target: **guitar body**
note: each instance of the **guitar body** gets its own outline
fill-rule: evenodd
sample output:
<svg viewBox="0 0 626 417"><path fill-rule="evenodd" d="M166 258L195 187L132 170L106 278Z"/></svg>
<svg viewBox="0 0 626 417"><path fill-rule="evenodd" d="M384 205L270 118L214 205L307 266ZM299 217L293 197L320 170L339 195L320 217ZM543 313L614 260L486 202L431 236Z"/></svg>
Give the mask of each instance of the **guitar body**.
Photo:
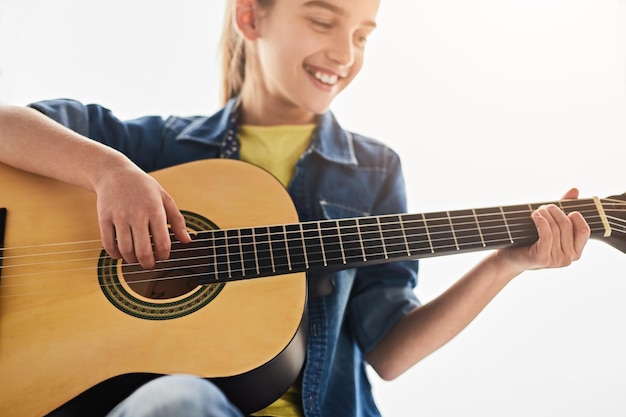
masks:
<svg viewBox="0 0 626 417"><path fill-rule="evenodd" d="M96 213L95 195L83 189L0 165L0 208L6 208L5 236L0 281L0 415L7 417L34 417L49 413L88 390L89 403L96 410L99 387L103 387L102 398L109 397L113 403L146 380L162 374L187 373L211 379L222 385L228 396L246 413L262 408L280 396L295 379L303 364L305 344L306 279L303 273L190 287L173 295L155 297L138 283L129 283L132 270L102 252ZM253 166L230 160L209 160L186 164L152 173L187 215L190 231L207 227L222 229L299 221L288 194L276 180ZM112 393L118 380L129 381L119 393ZM56 415L71 415L67 406Z"/></svg>

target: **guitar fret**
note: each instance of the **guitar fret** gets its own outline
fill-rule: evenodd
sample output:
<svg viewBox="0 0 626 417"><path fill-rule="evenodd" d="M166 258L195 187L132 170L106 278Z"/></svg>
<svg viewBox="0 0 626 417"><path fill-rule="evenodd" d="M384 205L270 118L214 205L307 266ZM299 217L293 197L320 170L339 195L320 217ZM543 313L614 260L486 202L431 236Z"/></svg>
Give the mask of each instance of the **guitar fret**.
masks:
<svg viewBox="0 0 626 417"><path fill-rule="evenodd" d="M305 268L308 270L310 267L307 252L307 248L305 240L303 228L303 224L299 224L300 229L300 233L302 244L303 252L305 263Z"/></svg>
<svg viewBox="0 0 626 417"><path fill-rule="evenodd" d="M458 245L457 251L462 250L472 250L481 247L485 247L484 240L481 235L480 229L475 211L471 210L458 210L450 214L451 224L456 241Z"/></svg>
<svg viewBox="0 0 626 417"><path fill-rule="evenodd" d="M364 253L362 247L362 243L358 227L358 223L356 219L343 219L337 221L339 229L344 231L339 237L339 243L345 256L346 263L349 261L355 262L359 260L363 260Z"/></svg>
<svg viewBox="0 0 626 417"><path fill-rule="evenodd" d="M346 262L346 257L345 253L344 246L342 243L342 235L339 220L335 220L335 226L337 231L337 235L341 252L341 256L342 262L345 266Z"/></svg>
<svg viewBox="0 0 626 417"><path fill-rule="evenodd" d="M322 244L324 248L325 256L325 262L329 265L345 264L345 255L341 240L340 232L337 220L332 220L330 221L325 221L320 223L320 230L322 237Z"/></svg>
<svg viewBox="0 0 626 417"><path fill-rule="evenodd" d="M308 264L310 268L316 267L327 266L323 245L323 241L320 229L320 222L309 222L307 223L303 223L303 236L306 246L306 252L308 260Z"/></svg>
<svg viewBox="0 0 626 417"><path fill-rule="evenodd" d="M286 247L286 242L283 236L283 232L284 226L267 226L268 242L268 249L271 259L271 268L273 273L287 272L286 266L288 263Z"/></svg>
<svg viewBox="0 0 626 417"><path fill-rule="evenodd" d="M306 256L306 250L301 224L285 225L285 232L288 249L290 270L305 270L309 268Z"/></svg>
<svg viewBox="0 0 626 417"><path fill-rule="evenodd" d="M429 237L423 216L416 214L405 214L401 217L402 229L404 233L403 239L403 243L408 244L407 254L411 253L411 256L417 256L421 254L425 256L432 255L432 249L428 239Z"/></svg>
<svg viewBox="0 0 626 417"><path fill-rule="evenodd" d="M202 254L201 262L203 267L206 266L205 273L207 281L214 281L214 272L211 271L211 267L213 255L213 234L214 230L207 230L209 231L199 232L194 238L188 245L193 248L198 247Z"/></svg>
<svg viewBox="0 0 626 417"><path fill-rule="evenodd" d="M507 227L502 224L503 213L500 208L482 208L480 209L476 209L476 213L482 228L484 237L485 247L495 246L497 247L501 246L506 242L510 242L511 238L511 234Z"/></svg>
<svg viewBox="0 0 626 417"><path fill-rule="evenodd" d="M503 219L504 220L504 224L506 228L508 236L509 236L509 240L511 244L514 244L514 241L512 236L511 233L509 225L507 221L503 207L500 207L500 211Z"/></svg>
<svg viewBox="0 0 626 417"><path fill-rule="evenodd" d="M363 242L363 237L361 231L361 227L360 220L358 217L356 220L357 231L362 255L362 259L363 261L367 261L367 259L365 249Z"/></svg>
<svg viewBox="0 0 626 417"><path fill-rule="evenodd" d="M266 229L267 231L268 237L269 255L270 253L271 266L272 272L276 273L275 258L274 253L272 245L272 242L270 229L269 225Z"/></svg>
<svg viewBox="0 0 626 417"><path fill-rule="evenodd" d="M225 233L226 252L227 266L227 275L229 279L233 277L233 273L231 265L235 265L235 258L239 258L236 254L236 249L238 246L237 240L238 232L237 230L226 230Z"/></svg>
<svg viewBox="0 0 626 417"><path fill-rule="evenodd" d="M243 250L242 239L241 231L239 228L237 231L238 241L239 251L239 255L242 275L244 278L246 274L246 272L244 262Z"/></svg>
<svg viewBox="0 0 626 417"><path fill-rule="evenodd" d="M377 217L376 219L378 227L378 229L381 240L383 251L384 258L386 259L390 258L388 256L387 249L385 243L385 239L383 234L382 225L381 227L380 217Z"/></svg>
<svg viewBox="0 0 626 417"><path fill-rule="evenodd" d="M260 272L258 255L257 248L256 233L254 229L252 229L252 235L253 249L255 265L256 274L259 274Z"/></svg>
<svg viewBox="0 0 626 417"><path fill-rule="evenodd" d="M215 230L213 234L213 248L212 246L213 254L213 261L214 277L217 282L220 279L218 266L217 251L217 240L216 236L219 231L220 230Z"/></svg>
<svg viewBox="0 0 626 417"><path fill-rule="evenodd" d="M370 260L374 260L385 259L385 255L383 249L382 235L376 218L368 217L359 218L360 229L364 244L365 259Z"/></svg>
<svg viewBox="0 0 626 417"><path fill-rule="evenodd" d="M282 227L285 244L286 258L287 258L288 270L291 271L293 270L292 266L290 253L289 248L289 241L287 237L287 230L286 225L283 225Z"/></svg>
<svg viewBox="0 0 626 417"><path fill-rule="evenodd" d="M214 234L215 242L215 256L216 268L219 279L228 280L230 277L230 260L228 254L228 249L227 230L216 230Z"/></svg>
<svg viewBox="0 0 626 417"><path fill-rule="evenodd" d="M506 223L509 227L510 237L507 241L508 244L518 244L529 243L533 238L537 236L536 229L530 216L532 212L532 208L528 205L519 205L515 206L509 206L504 208L505 219Z"/></svg>
<svg viewBox="0 0 626 417"><path fill-rule="evenodd" d="M448 219L448 222L450 226L450 230L454 241L454 247L455 245L457 251L460 249L458 241L452 220L449 211L446 211L446 215Z"/></svg>
<svg viewBox="0 0 626 417"><path fill-rule="evenodd" d="M404 216L401 216L399 222L404 243L406 252L408 256L411 256L411 252L408 241L407 235L404 224L405 223L404 218Z"/></svg>
<svg viewBox="0 0 626 417"><path fill-rule="evenodd" d="M227 274L228 278L232 278L230 263L230 257L228 239L228 231L226 231L225 234L225 245L226 257L227 261L226 262L227 270Z"/></svg>
<svg viewBox="0 0 626 417"><path fill-rule="evenodd" d="M324 241L322 235L321 226L320 222L317 222L317 228L319 239L323 263L324 267L328 265L326 255Z"/></svg>
<svg viewBox="0 0 626 417"><path fill-rule="evenodd" d="M270 231L268 227L258 227L254 229L255 244L257 260L257 274L264 275L270 275L275 272L274 259L270 242Z"/></svg>
<svg viewBox="0 0 626 417"><path fill-rule="evenodd" d="M476 224L479 235L481 241L482 247L486 247L486 245L480 224L477 217L476 210L474 209L472 209L473 217L474 217L474 221Z"/></svg>
<svg viewBox="0 0 626 417"><path fill-rule="evenodd" d="M431 253L434 254L435 252L433 245L433 244L429 230L428 224L424 213L421 214L428 241Z"/></svg>
<svg viewBox="0 0 626 417"><path fill-rule="evenodd" d="M428 223L428 228L433 248L433 251L440 251L444 253L458 250L458 243L455 239L454 234L450 227L450 220L447 212L438 212L434 213L426 213L425 218Z"/></svg>
<svg viewBox="0 0 626 417"><path fill-rule="evenodd" d="M242 275L246 277L246 274L251 275L255 275L256 267L257 263L256 256L256 251L254 243L253 230L249 228L240 230L242 265Z"/></svg>
<svg viewBox="0 0 626 417"><path fill-rule="evenodd" d="M385 259L410 256L407 238L403 225L403 221L401 217L397 215L392 216L384 216L379 218L379 223L382 229L383 243L386 249L385 254L387 258Z"/></svg>

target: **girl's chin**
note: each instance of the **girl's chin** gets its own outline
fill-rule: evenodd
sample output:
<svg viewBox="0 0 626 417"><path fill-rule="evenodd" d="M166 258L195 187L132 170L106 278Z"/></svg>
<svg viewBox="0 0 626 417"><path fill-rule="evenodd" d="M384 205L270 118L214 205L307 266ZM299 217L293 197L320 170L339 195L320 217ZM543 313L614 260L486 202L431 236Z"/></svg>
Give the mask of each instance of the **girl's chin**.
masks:
<svg viewBox="0 0 626 417"><path fill-rule="evenodd" d="M319 115L325 113L329 108L332 102L332 98L324 100L319 100L314 102L308 101L303 107L315 115Z"/></svg>

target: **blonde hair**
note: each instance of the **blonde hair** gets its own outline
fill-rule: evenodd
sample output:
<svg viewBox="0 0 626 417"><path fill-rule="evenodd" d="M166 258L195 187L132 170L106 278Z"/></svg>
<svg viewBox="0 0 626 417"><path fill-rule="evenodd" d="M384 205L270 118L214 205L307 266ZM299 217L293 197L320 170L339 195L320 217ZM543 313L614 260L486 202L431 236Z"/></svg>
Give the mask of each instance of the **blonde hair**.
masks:
<svg viewBox="0 0 626 417"><path fill-rule="evenodd" d="M240 93L245 76L246 58L244 39L237 29L235 19L235 13L237 0L225 0L227 1L220 43L221 59L222 104L224 104L231 98L238 95ZM275 0L256 0L257 4L262 8L267 10L272 6Z"/></svg>

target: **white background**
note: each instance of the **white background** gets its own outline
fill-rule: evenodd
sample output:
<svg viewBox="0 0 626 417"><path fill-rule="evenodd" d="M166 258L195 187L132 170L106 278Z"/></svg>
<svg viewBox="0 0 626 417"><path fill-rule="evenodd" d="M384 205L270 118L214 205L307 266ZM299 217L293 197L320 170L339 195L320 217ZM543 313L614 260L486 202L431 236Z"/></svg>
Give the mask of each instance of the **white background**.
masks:
<svg viewBox="0 0 626 417"><path fill-rule="evenodd" d="M364 70L332 107L344 127L381 139L399 151L403 159L411 210L417 212L557 200L571 185L579 187L584 198L626 192L624 169L626 122L623 0L383 0L378 20L379 28L369 42ZM464 333L393 382L373 381L376 397L386 417L401 416L626 416L626 339L623 332L626 326L626 256L603 243L591 241L582 260L567 269L527 273L512 282ZM121 118L153 114L207 114L216 110L219 95L217 41L222 20L222 0L134 0L95 2L80 0L0 0L0 103L23 104L44 98L69 97L110 106ZM422 261L418 295L426 302L442 291L485 254L467 254Z"/></svg>

